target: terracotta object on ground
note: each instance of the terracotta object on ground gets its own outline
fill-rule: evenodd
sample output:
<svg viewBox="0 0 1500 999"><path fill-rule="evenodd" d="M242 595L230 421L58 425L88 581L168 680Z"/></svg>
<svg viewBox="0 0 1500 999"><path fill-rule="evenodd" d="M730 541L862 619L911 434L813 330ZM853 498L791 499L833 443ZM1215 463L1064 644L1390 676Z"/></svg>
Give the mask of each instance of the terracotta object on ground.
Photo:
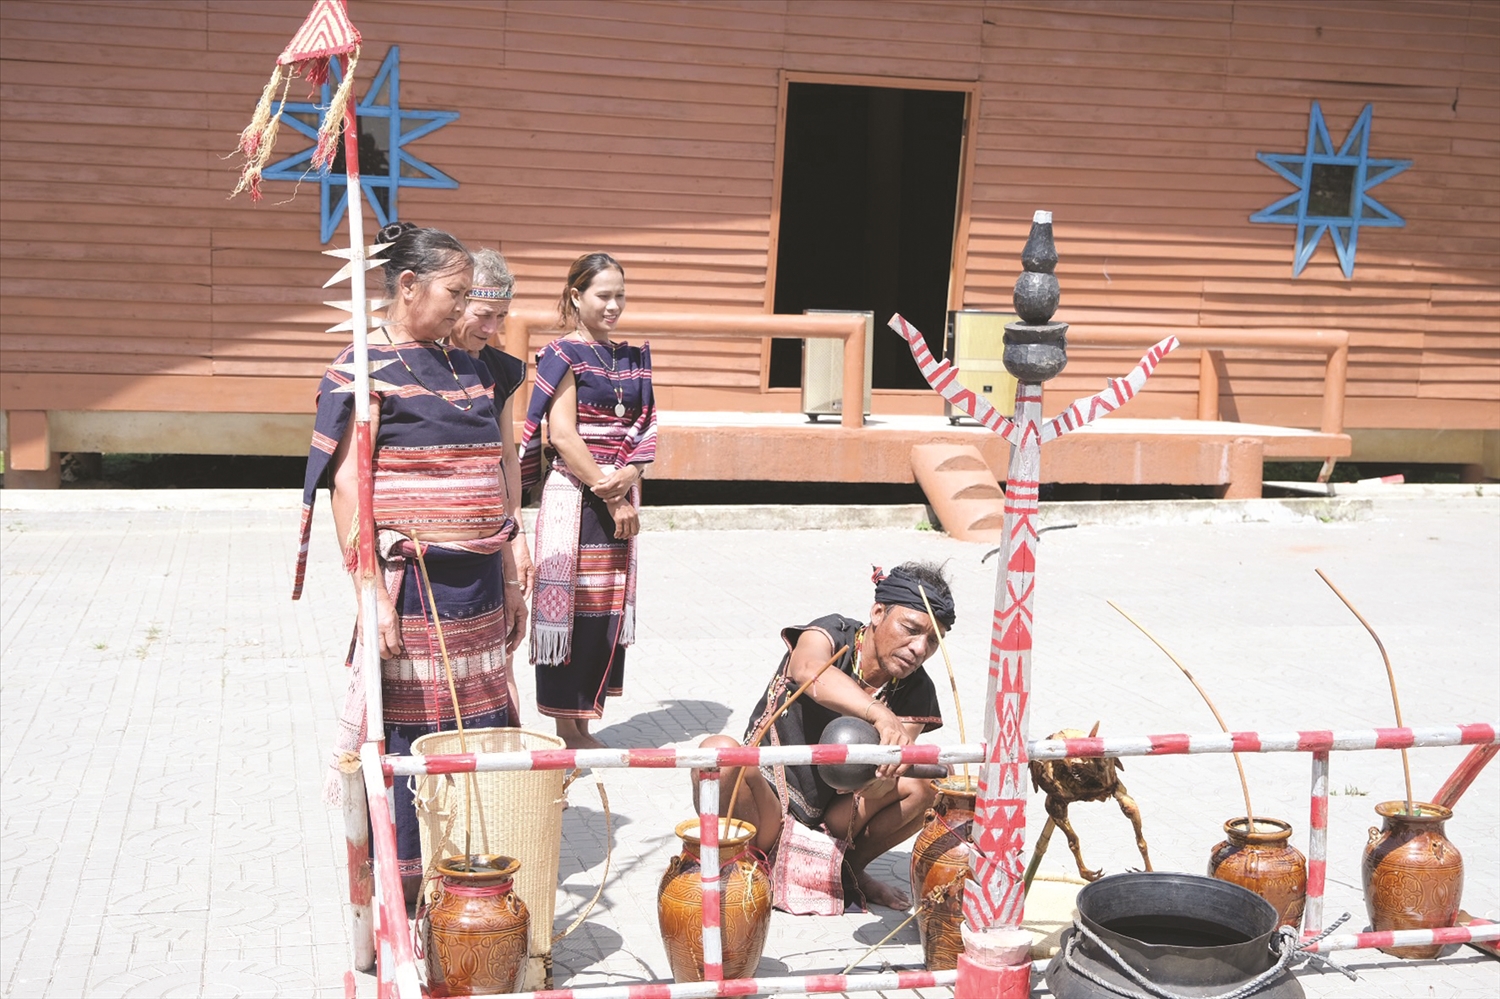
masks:
<svg viewBox="0 0 1500 999"><path fill-rule="evenodd" d="M513 889L513 880L521 862L506 856L486 855L468 858L450 857L438 862L442 885L429 909L425 956L431 996L464 996L515 992L522 988L528 955L529 912Z"/></svg>
<svg viewBox="0 0 1500 999"><path fill-rule="evenodd" d="M1306 899L1307 865L1305 856L1289 842L1293 827L1283 820L1255 816L1253 831L1244 817L1229 820L1223 825L1227 839L1214 847L1209 860L1208 875L1245 887L1268 901L1277 910L1281 925L1300 928Z"/></svg>
<svg viewBox="0 0 1500 999"><path fill-rule="evenodd" d="M720 819L721 872L721 933L724 979L753 977L765 944L772 908L772 881L766 858L751 846L757 830L749 822ZM683 842L683 852L670 861L658 888L659 926L674 978L678 983L703 982L702 889L700 880L699 819L690 819L679 823L674 832Z"/></svg>
<svg viewBox="0 0 1500 999"><path fill-rule="evenodd" d="M954 970L963 947L960 931L962 920L962 897L966 878L973 877L966 859L978 788L976 779L956 776L936 782L938 797L912 847L910 881L917 910L916 919L928 971Z"/></svg>
<svg viewBox="0 0 1500 999"><path fill-rule="evenodd" d="M1445 837L1444 824L1453 814L1449 808L1425 802L1413 802L1414 814L1406 814L1405 800L1381 802L1375 809L1384 820L1382 829L1372 827L1363 858L1363 883L1367 909L1374 931L1432 928L1454 925L1460 908L1463 883L1463 862L1459 850ZM1437 957L1443 945L1382 948L1387 954L1408 959L1429 959Z"/></svg>

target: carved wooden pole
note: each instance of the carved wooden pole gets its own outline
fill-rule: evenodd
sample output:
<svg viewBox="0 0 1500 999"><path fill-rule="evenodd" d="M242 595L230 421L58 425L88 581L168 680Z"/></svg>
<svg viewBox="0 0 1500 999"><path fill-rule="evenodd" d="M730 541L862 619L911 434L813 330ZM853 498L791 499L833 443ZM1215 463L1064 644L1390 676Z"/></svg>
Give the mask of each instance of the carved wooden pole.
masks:
<svg viewBox="0 0 1500 999"><path fill-rule="evenodd" d="M998 573L989 662L985 720L986 759L981 770L971 857L973 878L966 883L963 905L966 927L966 956L960 960L958 996L1027 994L1024 956L1006 955L1001 937L988 955L980 942L986 931L1019 927L1023 916L1024 892L1022 858L1024 851L1029 703L1041 445L1115 409L1134 396L1163 356L1178 345L1174 336L1157 343L1125 379L1111 379L1103 392L1076 402L1056 418L1044 423L1041 410L1042 384L1066 366L1066 323L1051 322L1060 298L1050 212L1037 211L1022 257L1024 271L1016 282L1013 301L1021 321L1007 325L1003 360L1008 371L1018 379L1015 418L1008 420L957 381L957 369L931 356L920 333L896 315L890 325L906 338L927 381L952 404L1004 438L1012 445L1006 488L1003 554Z"/></svg>

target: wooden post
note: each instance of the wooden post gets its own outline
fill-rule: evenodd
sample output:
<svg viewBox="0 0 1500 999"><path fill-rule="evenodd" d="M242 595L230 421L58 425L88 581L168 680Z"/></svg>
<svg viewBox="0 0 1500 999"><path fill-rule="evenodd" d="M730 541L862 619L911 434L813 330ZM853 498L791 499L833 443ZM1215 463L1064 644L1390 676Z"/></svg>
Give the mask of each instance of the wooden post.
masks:
<svg viewBox="0 0 1500 999"><path fill-rule="evenodd" d="M858 316L856 326L843 340L843 365L841 426L848 428L858 428L864 426L864 363L867 333L864 316Z"/></svg>
<svg viewBox="0 0 1500 999"><path fill-rule="evenodd" d="M968 930L979 932L1019 928L1024 912L1023 857L1025 828L1027 746L1032 657L1033 606L1041 445L1120 407L1138 392L1161 359L1179 344L1174 336L1157 343L1125 379L1111 379L1105 391L1075 402L1056 418L1042 422L1040 385L1060 372L1066 364L1066 324L1050 322L1059 300L1050 212L1038 211L1021 258L1025 270L1016 283L1013 303L1022 321L1006 325L1004 364L1018 381L1015 419L1004 419L984 400L962 386L951 363L934 360L919 332L898 315L889 324L906 339L924 377L949 403L1000 435L1012 445L1006 492L1003 555L998 571L986 697L985 736L987 755L981 769L973 835L972 879L966 882L962 906ZM1009 961L992 966L967 944L955 994L976 994L991 986L990 974L1016 970ZM1006 995L1029 995L1028 975L1016 973L1004 978Z"/></svg>
<svg viewBox="0 0 1500 999"><path fill-rule="evenodd" d="M367 973L375 967L374 925L372 908L373 874L369 845L369 822L368 805L360 762L357 756L350 754L339 763L342 786L342 807L346 840L349 900L351 907L351 934L354 951L354 968Z"/></svg>
<svg viewBox="0 0 1500 999"><path fill-rule="evenodd" d="M1326 887L1329 751L1319 750L1312 753L1312 780L1310 802L1309 842L1307 880L1302 931L1305 936L1315 935L1322 930L1323 916L1323 904Z"/></svg>
<svg viewBox="0 0 1500 999"><path fill-rule="evenodd" d="M721 929L722 923L719 847L720 818L718 812L720 772L717 768L701 770L699 788L700 814L700 870L703 970L705 982L721 982L724 978Z"/></svg>
<svg viewBox="0 0 1500 999"><path fill-rule="evenodd" d="M1220 394L1219 378L1216 363L1216 356L1219 352L1204 348L1199 351L1199 373L1197 407L1197 419L1204 421L1218 421L1220 416L1219 398Z"/></svg>

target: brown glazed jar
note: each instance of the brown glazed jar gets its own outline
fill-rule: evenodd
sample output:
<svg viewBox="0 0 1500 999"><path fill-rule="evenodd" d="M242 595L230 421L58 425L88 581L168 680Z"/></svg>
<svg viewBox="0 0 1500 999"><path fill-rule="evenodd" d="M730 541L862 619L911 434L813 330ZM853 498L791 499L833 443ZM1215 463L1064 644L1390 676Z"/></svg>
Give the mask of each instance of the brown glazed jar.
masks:
<svg viewBox="0 0 1500 999"><path fill-rule="evenodd" d="M431 996L464 996L516 992L522 989L529 951L529 916L526 906L513 890L513 879L521 862L506 856L487 855L470 858L448 857L437 864L442 881L428 912L425 958Z"/></svg>
<svg viewBox="0 0 1500 999"><path fill-rule="evenodd" d="M751 823L720 819L720 852L721 942L724 979L753 977L766 941L772 908L772 886L770 870L763 855L751 845L757 831ZM699 819L689 819L678 824L674 832L683 842L683 852L671 860L658 886L659 926L674 978L678 983L703 982L702 891L700 878Z"/></svg>
<svg viewBox="0 0 1500 999"><path fill-rule="evenodd" d="M1223 825L1227 839L1213 848L1208 865L1208 875L1249 889L1268 901L1277 910L1280 925L1300 928L1306 899L1307 865L1305 856L1289 842L1293 827L1283 820L1256 816L1252 832L1245 817L1231 819Z"/></svg>
<svg viewBox="0 0 1500 999"><path fill-rule="evenodd" d="M1430 803L1412 802L1414 814L1407 814L1405 800L1381 802L1375 809L1384 820L1382 829L1371 827L1363 858L1363 883L1367 909L1374 931L1385 931L1453 926L1460 907L1463 883L1463 864L1460 852L1445 836L1444 824L1452 815L1451 809ZM1443 945L1380 948L1385 952L1404 959L1429 959L1437 957Z"/></svg>
<svg viewBox="0 0 1500 999"><path fill-rule="evenodd" d="M910 881L917 908L917 922L927 969L931 971L954 970L963 947L960 931L964 882L970 874L965 843L970 837L977 793L977 783L971 778L951 777L934 783L939 795L912 847Z"/></svg>

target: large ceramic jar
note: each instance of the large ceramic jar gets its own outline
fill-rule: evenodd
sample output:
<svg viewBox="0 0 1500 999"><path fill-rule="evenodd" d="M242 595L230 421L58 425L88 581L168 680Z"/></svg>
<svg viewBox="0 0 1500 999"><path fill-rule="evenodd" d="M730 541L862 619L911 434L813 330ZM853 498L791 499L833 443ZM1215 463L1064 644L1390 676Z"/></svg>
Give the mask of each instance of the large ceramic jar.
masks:
<svg viewBox="0 0 1500 999"><path fill-rule="evenodd" d="M757 829L745 821L720 819L720 844L721 942L724 979L753 977L765 944L772 908L772 882L765 856L751 846ZM674 831L682 841L682 853L672 859L660 882L658 892L659 926L674 978L678 983L703 982L702 895L699 819L680 822Z"/></svg>
<svg viewBox="0 0 1500 999"><path fill-rule="evenodd" d="M1223 825L1227 839L1213 848L1208 865L1208 874L1218 879L1241 885L1266 899L1277 910L1281 925L1300 929L1306 898L1307 865L1305 856L1289 843L1292 826L1282 820L1256 816L1253 831L1247 818L1232 819Z"/></svg>
<svg viewBox="0 0 1500 999"><path fill-rule="evenodd" d="M974 818L977 784L972 778L953 777L934 783L939 795L912 847L910 881L917 908L917 923L928 971L956 969L958 954L964 949L960 934L964 880L970 875L964 843L968 840Z"/></svg>
<svg viewBox="0 0 1500 999"><path fill-rule="evenodd" d="M488 855L469 858L449 857L437 863L442 883L428 911L425 958L432 996L463 996L515 992L522 990L528 955L529 913L513 889L513 879L521 864L511 857Z"/></svg>
<svg viewBox="0 0 1500 999"><path fill-rule="evenodd" d="M1367 909L1374 931L1385 931L1453 926L1460 906L1463 883L1463 864L1461 854L1445 836L1444 823L1453 815L1449 807L1414 801L1410 815L1403 800L1382 802L1375 809L1384 820L1382 829L1371 827L1363 858L1363 883ZM1390 955L1409 959L1437 958L1442 945L1381 948Z"/></svg>

